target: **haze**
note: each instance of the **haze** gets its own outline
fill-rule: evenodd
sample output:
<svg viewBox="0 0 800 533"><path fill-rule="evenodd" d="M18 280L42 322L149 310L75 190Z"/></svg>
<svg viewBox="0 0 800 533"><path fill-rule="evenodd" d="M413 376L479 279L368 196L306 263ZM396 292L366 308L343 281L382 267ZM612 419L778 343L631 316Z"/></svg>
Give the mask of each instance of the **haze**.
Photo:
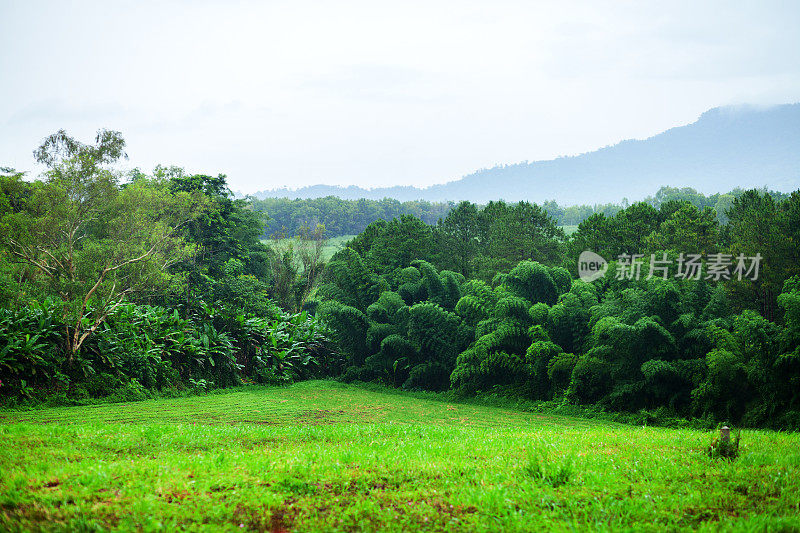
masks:
<svg viewBox="0 0 800 533"><path fill-rule="evenodd" d="M129 166L150 170L156 163L181 165L194 172L227 174L232 188L243 192L320 183L369 187L442 183L484 167L581 153L628 138L643 138L691 121L710 107L742 103L765 105L800 101L800 4L792 2L522 2L383 3L369 2L168 2L3 2L0 7L0 164L38 173L30 153L44 137L61 128L87 142L101 126L122 131L128 142Z"/></svg>

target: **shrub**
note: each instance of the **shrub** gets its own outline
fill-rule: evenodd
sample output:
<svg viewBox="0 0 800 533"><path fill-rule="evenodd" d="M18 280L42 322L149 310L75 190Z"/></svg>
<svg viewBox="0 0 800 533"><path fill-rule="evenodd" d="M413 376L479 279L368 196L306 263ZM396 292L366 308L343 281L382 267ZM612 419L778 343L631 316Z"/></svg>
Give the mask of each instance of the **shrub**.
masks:
<svg viewBox="0 0 800 533"><path fill-rule="evenodd" d="M601 399L604 395L608 393L611 387L611 370L609 365L604 360L588 355L579 358L573 370L569 387L567 391L567 397L581 403L592 403Z"/></svg>

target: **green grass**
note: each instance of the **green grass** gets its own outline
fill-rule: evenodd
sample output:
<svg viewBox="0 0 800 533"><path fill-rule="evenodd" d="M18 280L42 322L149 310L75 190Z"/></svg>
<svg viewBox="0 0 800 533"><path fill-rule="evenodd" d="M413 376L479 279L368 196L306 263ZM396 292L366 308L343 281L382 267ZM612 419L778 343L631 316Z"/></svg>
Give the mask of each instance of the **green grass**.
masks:
<svg viewBox="0 0 800 533"><path fill-rule="evenodd" d="M0 530L171 530L179 529L284 531L375 530L551 531L570 530L640 531L672 529L797 531L800 527L800 435L760 431L745 431L738 461L711 460L703 452L713 436L706 432L636 427L469 404L453 404L417 395L388 394L319 380L282 388L250 387L226 394L80 407L0 412Z"/></svg>
<svg viewBox="0 0 800 533"><path fill-rule="evenodd" d="M343 235L329 238L323 251L323 256L325 261L329 260L335 253L344 248L346 244L357 235Z"/></svg>
<svg viewBox="0 0 800 533"><path fill-rule="evenodd" d="M326 244L323 249L322 254L322 260L327 262L334 254L344 248L347 243L355 237L355 235L344 235L342 236L332 237L328 239ZM290 238L286 239L279 239L278 242L284 245L288 240L295 241L295 238ZM263 239L262 242L269 245L275 242L273 239Z"/></svg>
<svg viewBox="0 0 800 533"><path fill-rule="evenodd" d="M567 236L569 236L576 232L578 228L578 225L564 225L560 226L564 231Z"/></svg>

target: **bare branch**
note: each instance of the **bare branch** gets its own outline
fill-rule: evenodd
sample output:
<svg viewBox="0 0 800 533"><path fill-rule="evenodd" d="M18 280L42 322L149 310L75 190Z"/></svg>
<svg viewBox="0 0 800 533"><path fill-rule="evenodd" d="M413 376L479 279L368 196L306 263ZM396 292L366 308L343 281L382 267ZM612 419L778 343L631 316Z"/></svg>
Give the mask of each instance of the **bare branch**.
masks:
<svg viewBox="0 0 800 533"><path fill-rule="evenodd" d="M19 249L19 251L15 249L10 249L12 254L22 259L38 268L50 277L55 277L54 269L48 265L34 258L29 252L26 247L13 240L8 240L11 244Z"/></svg>
<svg viewBox="0 0 800 533"><path fill-rule="evenodd" d="M78 351L86 339L97 330L97 329L107 318L111 313L124 303L125 298L131 291L126 290L121 292L118 299L113 305L106 307L102 315L95 319L92 325L89 329L85 330L83 334L78 337L77 332L76 333L73 353Z"/></svg>
<svg viewBox="0 0 800 533"><path fill-rule="evenodd" d="M150 249L138 257L127 260L113 267L107 267L107 270L114 271L128 265L142 261L152 255L157 249L159 245L175 234L177 230L189 222L189 220L186 220L175 227L152 245Z"/></svg>
<svg viewBox="0 0 800 533"><path fill-rule="evenodd" d="M37 247L37 249L45 254L51 258L62 270L66 270L64 266L61 261L58 260L50 251L46 249L41 247Z"/></svg>

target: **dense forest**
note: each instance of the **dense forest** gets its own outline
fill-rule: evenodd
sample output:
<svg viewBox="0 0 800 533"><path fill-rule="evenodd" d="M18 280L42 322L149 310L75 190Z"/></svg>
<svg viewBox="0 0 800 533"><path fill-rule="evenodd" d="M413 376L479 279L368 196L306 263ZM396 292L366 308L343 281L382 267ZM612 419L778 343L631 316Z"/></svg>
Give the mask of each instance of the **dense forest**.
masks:
<svg viewBox="0 0 800 533"><path fill-rule="evenodd" d="M320 224L324 225L328 237L359 234L370 224L378 220L389 220L404 215L412 215L423 220L426 224L434 224L452 208L451 203L434 203L423 201L413 201L401 202L387 198L379 201L362 199L356 200L345 200L332 196L322 198L303 200L298 199L278 198L252 199L251 203L253 210L266 214L264 236L295 236L305 227L313 228Z"/></svg>
<svg viewBox="0 0 800 533"><path fill-rule="evenodd" d="M345 379L381 380L408 388L453 389L469 394L492 391L523 398L598 405L613 411L649 411L656 418L692 418L798 428L800 392L800 276L800 217L800 191L779 202L770 194L752 190L738 196L727 211L728 223L721 226L713 210L677 200L664 202L658 210L645 202L632 205L610 218L598 213L583 222L568 240L550 217L535 205L490 203L482 210L463 202L433 229L410 217L373 224L330 262L318 294L317 316L332 327L335 341L347 360ZM627 254L672 258L672 266L661 276L619 277L619 265L612 261L606 275L591 283L573 279L579 253L588 248L612 259ZM756 280L712 275L708 264L696 276L680 277L678 256L686 250L708 257L763 256L763 268Z"/></svg>
<svg viewBox="0 0 800 533"><path fill-rule="evenodd" d="M389 198L378 200L361 199L357 200L346 200L333 196L321 198L306 199L272 198L250 198L250 204L254 210L266 214L264 237L297 235L306 227L313 228L320 224L324 225L328 237L360 234L370 223L380 220L389 220L405 215L412 215L432 226L458 204L453 202L443 203L433 203L425 201L410 201L402 202ZM726 223L725 213L731 205L734 198L742 194L743 190L737 189L724 194L705 195L689 187L676 188L664 186L643 201L657 208L672 200L686 201L699 208L709 207L714 209L720 222ZM619 203L562 206L552 200L543 203L542 207L558 226L576 226L594 214L601 214L612 217L630 204L624 199ZM778 200L786 196L780 192L767 191Z"/></svg>
<svg viewBox="0 0 800 533"><path fill-rule="evenodd" d="M648 201L576 212L549 204L490 202L484 205L321 200L301 201L234 199L223 176L190 175L178 168L157 167L152 174L115 172L114 164L125 156L125 142L117 132L100 131L94 144L82 144L61 131L45 140L34 156L49 169L36 181L7 168L0 175L0 402L9 405L85 403L93 398L132 399L248 383L283 383L313 377L380 382L391 386L464 395L496 394L555 405L574 404L617 412L647 413L655 420L730 421L752 426L800 429L800 191L784 196L756 189L706 197L690 189L664 188ZM609 261L606 273L590 283L577 278L579 254L588 249ZM328 230L345 233L363 226L363 230L325 265L320 254ZM279 224L300 238L282 249L261 243L269 224ZM641 276L625 275L625 259L642 256ZM687 254L697 254L703 261L692 276L682 269ZM744 258L760 258L760 269L739 270ZM571 220L580 224L569 237L560 226ZM667 266L654 275L655 260Z"/></svg>

